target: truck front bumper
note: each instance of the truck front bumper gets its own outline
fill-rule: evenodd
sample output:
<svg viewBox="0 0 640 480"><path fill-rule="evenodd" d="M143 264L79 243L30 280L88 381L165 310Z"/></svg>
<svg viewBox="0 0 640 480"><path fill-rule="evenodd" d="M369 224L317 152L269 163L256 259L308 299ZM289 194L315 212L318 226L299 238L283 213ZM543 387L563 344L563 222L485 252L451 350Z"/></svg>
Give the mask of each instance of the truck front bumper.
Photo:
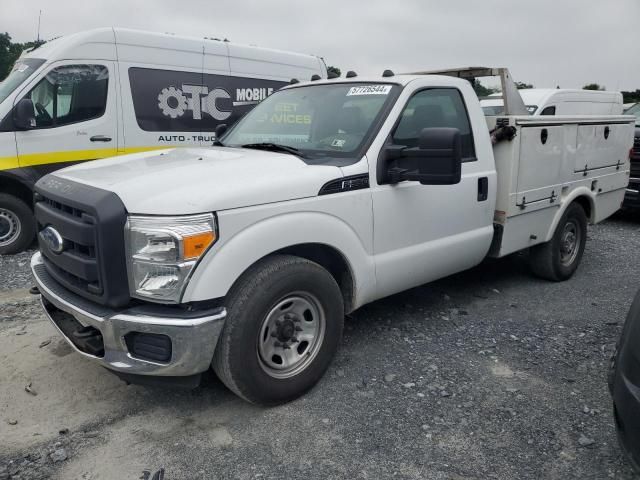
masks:
<svg viewBox="0 0 640 480"><path fill-rule="evenodd" d="M49 275L38 252L32 257L31 268L40 293L44 311L55 327L78 353L98 363L129 381L139 376L166 377L189 377L196 376L209 369L217 342L226 317L226 310L222 307L194 312L167 306L147 304L120 310L114 310L91 302L65 289Z"/></svg>

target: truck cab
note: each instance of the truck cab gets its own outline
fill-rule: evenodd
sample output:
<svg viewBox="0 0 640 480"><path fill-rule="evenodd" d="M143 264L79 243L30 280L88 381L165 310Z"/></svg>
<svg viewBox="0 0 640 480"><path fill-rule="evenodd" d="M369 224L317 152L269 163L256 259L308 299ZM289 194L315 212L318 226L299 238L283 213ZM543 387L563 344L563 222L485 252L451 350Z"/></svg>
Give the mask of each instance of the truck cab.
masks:
<svg viewBox="0 0 640 480"><path fill-rule="evenodd" d="M146 152L77 165L46 176L37 183L35 201L40 251L32 257L32 268L48 317L76 351L129 380L198 382L201 373L212 367L229 388L248 401L269 405L289 401L314 386L329 365L341 339L344 315L376 299L473 267L489 255L499 257L530 248L536 274L554 281L567 280L576 271L585 248L587 221L598 222L619 209L628 178L628 152L632 140L630 116L554 119L530 117L506 69L464 69L453 71L360 78L350 73L347 78L294 83L271 95L218 138L215 147ZM483 73L502 75L507 116L487 120L467 77Z"/></svg>

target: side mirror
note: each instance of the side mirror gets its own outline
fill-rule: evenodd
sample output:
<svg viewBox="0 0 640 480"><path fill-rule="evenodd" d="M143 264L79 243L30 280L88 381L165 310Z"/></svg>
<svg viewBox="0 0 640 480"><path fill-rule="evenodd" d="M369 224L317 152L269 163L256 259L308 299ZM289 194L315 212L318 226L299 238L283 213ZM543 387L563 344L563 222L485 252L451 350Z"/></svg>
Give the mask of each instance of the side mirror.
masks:
<svg viewBox="0 0 640 480"><path fill-rule="evenodd" d="M36 127L36 119L34 113L34 106L32 100L28 98L23 98L15 105L13 115L13 120L15 128L19 130L28 130Z"/></svg>
<svg viewBox="0 0 640 480"><path fill-rule="evenodd" d="M228 124L220 124L216 126L215 131L216 140L219 140L226 132L228 128Z"/></svg>
<svg viewBox="0 0 640 480"><path fill-rule="evenodd" d="M382 178L382 183L397 183L403 181L417 181L424 185L451 185L459 183L461 178L462 151L460 133L458 129L452 128L425 128L420 132L418 140L418 147L409 148L395 145L385 147L383 157L379 163L383 165Z"/></svg>

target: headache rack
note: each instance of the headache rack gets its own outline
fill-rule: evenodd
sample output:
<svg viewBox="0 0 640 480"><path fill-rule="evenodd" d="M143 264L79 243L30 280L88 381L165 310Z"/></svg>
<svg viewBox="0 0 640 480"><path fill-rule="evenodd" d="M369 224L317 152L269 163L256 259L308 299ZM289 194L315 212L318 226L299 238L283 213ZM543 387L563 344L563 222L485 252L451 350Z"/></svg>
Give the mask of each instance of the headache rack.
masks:
<svg viewBox="0 0 640 480"><path fill-rule="evenodd" d="M457 77L466 79L470 81L480 77L499 77L501 86L502 95L491 96L491 99L502 99L504 103L504 111L503 115L507 116L512 115L529 115L523 100L511 75L507 68L500 67L496 68L492 67L465 67L460 68L441 70L410 72L409 75L441 75Z"/></svg>

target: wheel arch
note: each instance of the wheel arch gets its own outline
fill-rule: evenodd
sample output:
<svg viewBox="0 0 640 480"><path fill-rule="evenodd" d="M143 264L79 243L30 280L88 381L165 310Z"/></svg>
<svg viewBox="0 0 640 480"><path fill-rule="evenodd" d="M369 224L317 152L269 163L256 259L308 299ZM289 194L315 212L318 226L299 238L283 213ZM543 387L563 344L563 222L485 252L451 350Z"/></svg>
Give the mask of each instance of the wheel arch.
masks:
<svg viewBox="0 0 640 480"><path fill-rule="evenodd" d="M32 185L24 179L16 175L0 171L0 192L14 196L22 200L33 210L33 192Z"/></svg>
<svg viewBox="0 0 640 480"><path fill-rule="evenodd" d="M571 204L575 203L581 206L584 210L589 222L593 222L596 217L596 206L593 193L587 187L580 187L571 192L572 193L563 200L561 207L556 213L551 224L546 236L545 241L549 241L551 240L562 217Z"/></svg>
<svg viewBox="0 0 640 480"><path fill-rule="evenodd" d="M353 310L355 287L353 273L348 261L341 252L334 247L326 244L314 243L306 243L289 246L272 253L296 256L312 261L320 265L330 273L340 288L344 301L344 307L345 313L349 313Z"/></svg>

